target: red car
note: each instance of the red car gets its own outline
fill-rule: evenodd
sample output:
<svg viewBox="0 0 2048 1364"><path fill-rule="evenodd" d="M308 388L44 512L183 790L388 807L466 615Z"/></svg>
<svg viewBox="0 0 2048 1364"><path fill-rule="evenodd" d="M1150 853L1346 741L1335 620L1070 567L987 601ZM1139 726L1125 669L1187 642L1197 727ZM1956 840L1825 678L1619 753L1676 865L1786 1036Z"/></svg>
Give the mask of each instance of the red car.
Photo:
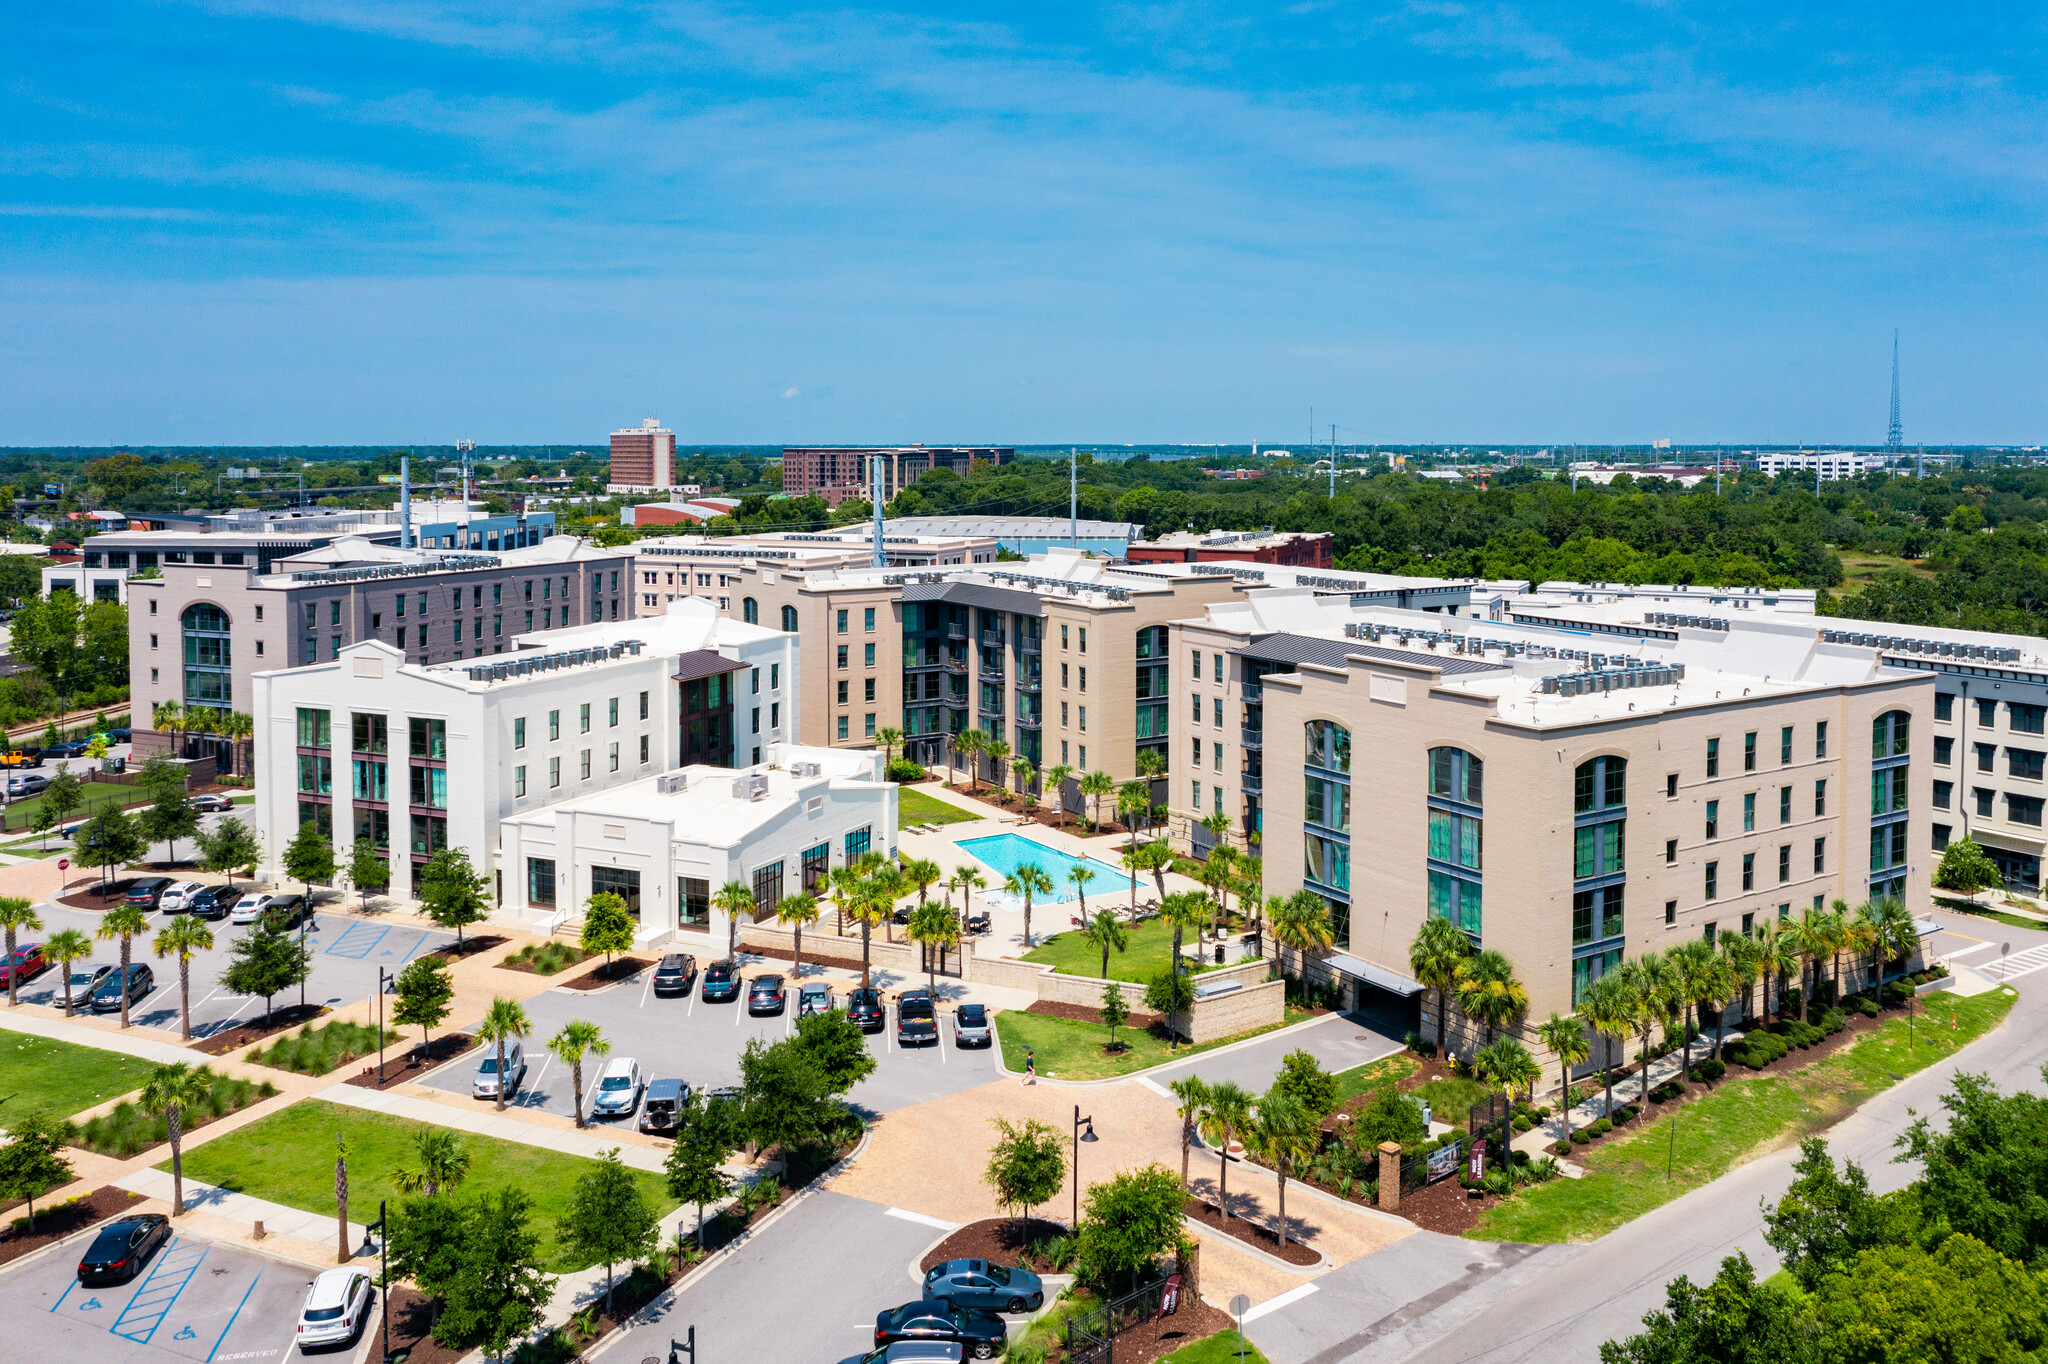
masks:
<svg viewBox="0 0 2048 1364"><path fill-rule="evenodd" d="M17 948L10 961L0 961L0 990L16 980L25 981L39 974L47 968L48 964L44 958L41 944L27 944Z"/></svg>

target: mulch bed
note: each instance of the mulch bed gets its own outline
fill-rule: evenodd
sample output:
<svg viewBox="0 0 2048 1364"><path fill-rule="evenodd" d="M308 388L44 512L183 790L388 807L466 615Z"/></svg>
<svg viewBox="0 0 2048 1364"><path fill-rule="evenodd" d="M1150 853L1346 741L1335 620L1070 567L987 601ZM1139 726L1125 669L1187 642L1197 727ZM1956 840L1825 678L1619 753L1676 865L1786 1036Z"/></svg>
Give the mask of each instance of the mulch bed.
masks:
<svg viewBox="0 0 2048 1364"><path fill-rule="evenodd" d="M394 1047L387 1050L384 1069L385 1077L383 1084L378 1083L378 1068L374 1060L358 1073L347 1078L345 1083L359 1087L382 1090L422 1078L426 1072L472 1049L477 1045L473 1035L454 1032L433 1037L430 1052L423 1055L420 1046Z"/></svg>
<svg viewBox="0 0 2048 1364"><path fill-rule="evenodd" d="M1478 1222L1484 1213L1504 1200L1490 1193L1478 1198L1471 1198L1455 1176L1449 1176L1414 1193L1402 1196L1397 1214L1424 1230L1458 1237Z"/></svg>
<svg viewBox="0 0 2048 1364"><path fill-rule="evenodd" d="M515 960L508 958L495 964L497 969L547 976L558 975L576 968L589 959L588 957L575 960L565 960L554 971L541 972L531 960Z"/></svg>
<svg viewBox="0 0 2048 1364"><path fill-rule="evenodd" d="M1037 1000L1023 1010L1028 1013L1086 1022L1097 1025L1104 1024L1100 1008L1055 1001ZM1120 1029L1147 1030L1162 1023L1162 1016L1134 1010Z"/></svg>
<svg viewBox="0 0 2048 1364"><path fill-rule="evenodd" d="M1118 1364L1150 1364L1192 1344L1232 1327L1235 1323L1227 1313L1210 1305L1194 1294L1184 1294L1178 1309L1173 1315L1141 1323L1115 1337L1114 1357Z"/></svg>
<svg viewBox="0 0 2048 1364"><path fill-rule="evenodd" d="M446 958L452 960L490 950L511 940L505 935L485 934L465 936L459 943L451 943L422 955Z"/></svg>
<svg viewBox="0 0 2048 1364"><path fill-rule="evenodd" d="M1283 1245L1277 1233L1241 1216L1234 1216L1226 1221L1215 1205L1197 1198L1188 1198L1184 1206L1185 1215L1211 1229L1236 1239L1290 1264L1305 1266L1321 1263L1320 1255L1291 1239Z"/></svg>
<svg viewBox="0 0 2048 1364"><path fill-rule="evenodd" d="M949 1235L923 1257L919 1268L923 1273L952 1259L978 1259L1003 1264L1021 1264L1037 1273L1051 1273L1050 1267L1026 1249L1031 1242L1067 1234L1067 1226L1047 1219L990 1218L967 1224Z"/></svg>
<svg viewBox="0 0 2048 1364"><path fill-rule="evenodd" d="M67 1236L114 1216L136 1203L144 1200L144 1196L108 1185L72 1201L53 1207L45 1205L37 1210L33 1235L24 1227L0 1232L0 1264L5 1264L56 1242ZM10 1203L0 1213L22 1207L22 1223L26 1220L25 1203Z"/></svg>
<svg viewBox="0 0 2048 1364"><path fill-rule="evenodd" d="M196 1041L191 1046L205 1055L222 1056L264 1039L300 1026L331 1012L328 1006L308 1004L304 1006L294 1005L278 1009L266 1020L241 1025Z"/></svg>
<svg viewBox="0 0 2048 1364"><path fill-rule="evenodd" d="M392 1355L406 1354L408 1364L455 1364L471 1352L439 1345L430 1335L433 1317L431 1300L410 1287L399 1284L390 1288L388 1303ZM377 1344L372 1349L381 1350L381 1322L372 1322L366 1330L377 1334Z"/></svg>
<svg viewBox="0 0 2048 1364"><path fill-rule="evenodd" d="M561 988L586 991L596 990L634 979L639 973L655 964L652 959L621 955L608 964L601 964L595 969L563 982Z"/></svg>
<svg viewBox="0 0 2048 1364"><path fill-rule="evenodd" d="M56 897L56 902L69 907L94 911L104 911L121 903L134 878L123 878L109 883L105 895L100 894L97 882L88 881L80 889Z"/></svg>
<svg viewBox="0 0 2048 1364"><path fill-rule="evenodd" d="M858 972L863 969L860 959L856 957L843 957L831 954L821 955L807 947L802 952L802 960L805 966L824 966ZM793 961L793 952L776 948L747 947L743 949L744 954L766 960Z"/></svg>

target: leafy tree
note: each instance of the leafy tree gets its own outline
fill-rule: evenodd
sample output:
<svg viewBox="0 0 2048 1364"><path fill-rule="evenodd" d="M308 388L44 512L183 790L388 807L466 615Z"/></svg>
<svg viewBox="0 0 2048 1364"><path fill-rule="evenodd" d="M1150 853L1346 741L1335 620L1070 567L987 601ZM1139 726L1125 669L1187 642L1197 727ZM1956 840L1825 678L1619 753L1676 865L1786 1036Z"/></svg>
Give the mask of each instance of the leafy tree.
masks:
<svg viewBox="0 0 2048 1364"><path fill-rule="evenodd" d="M1182 1220L1186 1192L1171 1170L1156 1163L1120 1172L1105 1181L1090 1186L1084 1194L1084 1212L1078 1232L1078 1264L1085 1279L1098 1286L1130 1285L1163 1254L1179 1247L1185 1234Z"/></svg>
<svg viewBox="0 0 2048 1364"><path fill-rule="evenodd" d="M147 853L147 846L133 818L117 808L108 807L95 814L80 830L75 841L83 862L89 855L91 864L102 869L102 883L111 881L115 869L136 862Z"/></svg>
<svg viewBox="0 0 2048 1364"><path fill-rule="evenodd" d="M389 863L369 838L357 838L351 848L347 872L348 880L362 896L362 906L365 910L371 893L381 893L388 889L391 878Z"/></svg>
<svg viewBox="0 0 2048 1364"><path fill-rule="evenodd" d="M135 938L148 936L150 931L144 911L138 906L123 902L104 913L94 936L102 941L116 940L120 943L121 1003L121 1028L128 1028L132 986L130 970Z"/></svg>
<svg viewBox="0 0 2048 1364"><path fill-rule="evenodd" d="M1170 966L1156 973L1146 986L1143 1000L1147 1009L1167 1020L1169 1028L1174 1027L1174 1020L1191 1007L1193 999L1193 986L1189 977Z"/></svg>
<svg viewBox="0 0 2048 1364"><path fill-rule="evenodd" d="M1120 983L1104 979L1101 1012L1102 1020L1109 1031L1108 1050L1114 1052L1120 1050L1115 1038L1115 1031L1128 1022L1130 1011Z"/></svg>
<svg viewBox="0 0 2048 1364"><path fill-rule="evenodd" d="M1943 853L1932 880L1936 887L1967 896L1973 903L1980 892L2003 884L2003 878L1996 864L1976 841L1966 837L1949 843Z"/></svg>
<svg viewBox="0 0 2048 1364"><path fill-rule="evenodd" d="M675 1136L664 1166L667 1191L680 1202L694 1204L698 1215L697 1236L701 1248L704 1232L703 1207L724 1197L731 1191L731 1182L721 1168L737 1146L732 1126L718 1110L729 1105L706 1106L701 1091L691 1090L676 1114Z"/></svg>
<svg viewBox="0 0 2048 1364"><path fill-rule="evenodd" d="M836 1009L809 1015L797 1021L793 1041L818 1064L830 1094L843 1095L874 1072L878 1060L866 1045L862 1031L841 1010Z"/></svg>
<svg viewBox="0 0 2048 1364"><path fill-rule="evenodd" d="M441 1024L451 1011L453 992L452 980L446 968L437 957L424 956L416 958L400 971L395 983L395 1001L391 1017L396 1026L421 1026L423 1031L421 1054L423 1061L430 1057L430 1029Z"/></svg>
<svg viewBox="0 0 2048 1364"><path fill-rule="evenodd" d="M532 1029L531 1020L519 1002L505 996L495 996L475 1032L478 1041L495 1047L497 1083L494 1106L499 1113L504 1110L509 1087L507 1080L507 1055L508 1043L525 1037Z"/></svg>
<svg viewBox="0 0 2048 1364"><path fill-rule="evenodd" d="M0 1146L0 1198L26 1200L28 1207L28 1227L32 1235L34 1228L34 1199L51 1188L68 1183L74 1178L73 1168L62 1152L72 1141L71 1125L39 1108L9 1117L7 1144Z"/></svg>
<svg viewBox="0 0 2048 1364"><path fill-rule="evenodd" d="M236 994L262 996L265 1000L265 1020L271 1016L273 995L303 982L310 973L311 953L297 934L279 930L259 920L248 932L235 939L230 948L230 960L218 979L221 985Z"/></svg>
<svg viewBox="0 0 2048 1364"><path fill-rule="evenodd" d="M202 832L199 837L202 856L200 865L204 870L225 875L232 889L236 871L246 869L246 874L253 874L254 866L261 856L260 846L252 830L239 818L228 816L219 821L211 830Z"/></svg>
<svg viewBox="0 0 2048 1364"><path fill-rule="evenodd" d="M606 957L606 970L610 971L613 954L631 950L637 925L623 899L613 892L599 892L591 897L587 905L579 939L581 948L587 953L603 953Z"/></svg>
<svg viewBox="0 0 2048 1364"><path fill-rule="evenodd" d="M9 1008L18 1006L18 973L11 968L17 948L17 933L22 932L40 932L44 926L31 901L24 897L14 896L0 896L0 928L4 928L6 960L9 964L7 990Z"/></svg>
<svg viewBox="0 0 2048 1364"><path fill-rule="evenodd" d="M457 1200L432 1197L408 1197L391 1212L392 1221L387 1241L388 1262L394 1278L409 1279L434 1303L436 1312L463 1270L470 1236L471 1209Z"/></svg>
<svg viewBox="0 0 2048 1364"><path fill-rule="evenodd" d="M1758 1282L1746 1254L1739 1252L1722 1260L1720 1271L1713 1283L1698 1288L1682 1275L1667 1286L1666 1307L1644 1315L1645 1331L1620 1342L1609 1341L1601 1346L1601 1364L1796 1364L1808 1360L1801 1309L1791 1297Z"/></svg>
<svg viewBox="0 0 2048 1364"><path fill-rule="evenodd" d="M176 865L175 841L195 835L199 827L199 816L189 794L184 770L165 758L157 757L149 760L137 777L137 785L149 792L152 802L139 816L141 831L151 843L162 842L166 844L166 865Z"/></svg>
<svg viewBox="0 0 2048 1364"><path fill-rule="evenodd" d="M303 823L283 852L282 863L286 876L301 880L304 892L310 901L312 884L332 885L336 872L336 863L331 842L312 822Z"/></svg>
<svg viewBox="0 0 2048 1364"><path fill-rule="evenodd" d="M1945 1364L2003 1364L2007 1361L2037 1359L2048 1340L2048 1293L2041 1277L1968 1235L1949 1235L1934 1252L1915 1245L1887 1245L1860 1252L1849 1267L1826 1276L1812 1311L1816 1329L1812 1359L1850 1364L1916 1364L1937 1359Z"/></svg>
<svg viewBox="0 0 2048 1364"><path fill-rule="evenodd" d="M61 971L65 1017L72 1017L73 1005L70 990L71 968L73 964L90 956L93 950L92 941L82 931L66 928L52 935L44 944L44 957Z"/></svg>
<svg viewBox="0 0 2048 1364"><path fill-rule="evenodd" d="M1380 1143L1391 1141L1406 1147L1425 1141L1428 1133L1420 1105L1390 1083L1377 1088L1365 1108L1355 1113L1348 1137L1360 1153L1375 1151Z"/></svg>
<svg viewBox="0 0 2048 1364"><path fill-rule="evenodd" d="M166 1119L174 1188L170 1214L174 1217L184 1212L182 1194L182 1118L186 1110L206 1103L211 1097L215 1077L203 1067L194 1069L188 1062L156 1065L140 1092L139 1101L143 1110Z"/></svg>
<svg viewBox="0 0 2048 1364"><path fill-rule="evenodd" d="M51 820L47 826L38 825L39 829L61 825L80 809L84 802L84 784L78 776L67 768L55 775L40 796L38 819L47 814ZM16 556L0 556L1 562Z"/></svg>
<svg viewBox="0 0 2048 1364"><path fill-rule="evenodd" d="M613 1288L613 1266L620 1261L633 1259L653 1252L658 1230L658 1214L631 1173L622 1163L617 1146L598 1155L595 1164L577 1179L564 1215L556 1220L556 1238L572 1253L605 1263L606 1269L606 1305L610 1306Z"/></svg>
<svg viewBox="0 0 2048 1364"><path fill-rule="evenodd" d="M214 935L204 923L190 914L178 916L159 930L154 941L154 952L159 958L175 955L178 963L180 988L182 1038L188 1042L191 1037L190 969L193 957L199 952L209 950L215 945Z"/></svg>
<svg viewBox="0 0 2048 1364"><path fill-rule="evenodd" d="M565 1024L547 1043L550 1052L571 1067L575 1123L579 1129L587 1126L583 1097L583 1061L586 1054L607 1055L611 1049L599 1026L586 1020L575 1019Z"/></svg>
<svg viewBox="0 0 2048 1364"><path fill-rule="evenodd" d="M1295 1049L1284 1056L1280 1073L1276 1076L1268 1093L1287 1098L1300 1106L1303 1111L1318 1123L1335 1111L1338 1101L1338 1082L1335 1076L1324 1069L1313 1054L1303 1049Z"/></svg>
<svg viewBox="0 0 2048 1364"><path fill-rule="evenodd" d="M1040 1120L1028 1118L1016 1123L997 1115L989 1120L999 1132L983 1174L983 1182L996 1194L997 1200L1014 1215L1020 1207L1028 1212L1056 1195L1065 1181L1065 1138Z"/></svg>
<svg viewBox="0 0 2048 1364"><path fill-rule="evenodd" d="M2048 1100L2026 1092L2004 1095L1983 1076L1958 1073L1941 1101L1949 1120L1940 1130L1921 1115L1898 1140L1904 1158L1918 1162L1925 1173L1917 1187L1923 1218L1976 1238L2006 1258L2026 1263L2041 1263L2048 1239L2048 1145L2040 1137L2048 1128Z"/></svg>
<svg viewBox="0 0 2048 1364"><path fill-rule="evenodd" d="M822 1142L844 1110L833 1096L832 1082L817 1054L792 1038L766 1045L759 1039L750 1039L740 1059L743 1099L749 1137L762 1146L777 1146L790 1151Z"/></svg>
<svg viewBox="0 0 2048 1364"><path fill-rule="evenodd" d="M434 1340L454 1350L483 1349L487 1354L502 1357L510 1343L524 1337L541 1322L541 1314L553 1296L555 1279L541 1271L540 1240L531 1225L531 1199L518 1187L505 1187L485 1196L467 1222L460 1267L445 1289L446 1308L434 1325Z"/></svg>
<svg viewBox="0 0 2048 1364"><path fill-rule="evenodd" d="M427 916L439 926L457 931L459 952L462 948L464 927L484 920L490 912L489 882L471 865L467 849L443 848L436 852L421 869L416 889Z"/></svg>

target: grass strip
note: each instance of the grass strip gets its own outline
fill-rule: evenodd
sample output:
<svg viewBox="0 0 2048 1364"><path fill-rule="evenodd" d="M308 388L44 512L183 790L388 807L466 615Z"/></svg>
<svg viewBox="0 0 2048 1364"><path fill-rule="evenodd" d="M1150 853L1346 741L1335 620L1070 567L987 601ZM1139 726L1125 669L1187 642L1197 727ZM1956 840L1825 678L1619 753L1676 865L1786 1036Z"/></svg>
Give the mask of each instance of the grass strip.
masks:
<svg viewBox="0 0 2048 1364"><path fill-rule="evenodd" d="M0 1128L11 1128L19 1116L37 1108L62 1119L138 1089L153 1069L152 1063L120 1053L22 1033L0 1033Z"/></svg>
<svg viewBox="0 0 2048 1364"><path fill-rule="evenodd" d="M1241 1364L1267 1364L1266 1357L1253 1345L1233 1329L1226 1329L1218 1333L1177 1350L1163 1359L1159 1364Z"/></svg>
<svg viewBox="0 0 2048 1364"><path fill-rule="evenodd" d="M1413 1053L1403 1051L1373 1062L1337 1073L1338 1103L1372 1092L1385 1085L1399 1083L1420 1068L1420 1060Z"/></svg>
<svg viewBox="0 0 2048 1364"><path fill-rule="evenodd" d="M898 792L899 811L898 816L899 827L927 823L948 824L958 822L970 822L983 817L911 787L901 787Z"/></svg>
<svg viewBox="0 0 2048 1364"><path fill-rule="evenodd" d="M1823 1130L1893 1083L1952 1055L2001 1023L2017 997L2007 988L1965 998L1939 992L1921 1001L1911 1022L1899 1015L1828 1058L1782 1076L1726 1080L1714 1093L1659 1115L1653 1105L1647 1130L1624 1141L1601 1144L1585 1155L1586 1176L1538 1185L1488 1211L1466 1235L1474 1239L1534 1243L1590 1241L1722 1175L1754 1157Z"/></svg>
<svg viewBox="0 0 2048 1364"><path fill-rule="evenodd" d="M1017 1073L1023 1071L1027 1046L1034 1052L1038 1076L1068 1080L1101 1079L1127 1075L1261 1035L1314 1016L1307 1011L1289 1008L1284 1021L1192 1047L1183 1043L1170 1052L1165 1038L1137 1028L1119 1027L1115 1040L1126 1049L1114 1054L1104 1053L1110 1035L1106 1026L1086 1021L1013 1011L1001 1011L993 1017L1006 1066Z"/></svg>
<svg viewBox="0 0 2048 1364"><path fill-rule="evenodd" d="M78 1144L97 1153L125 1159L169 1140L168 1121L164 1116L146 1111L137 1102L124 1100L107 1113L79 1125ZM212 1081L207 1101L183 1112L182 1125L187 1132L275 1095L279 1092L273 1084L219 1075L202 1065L198 1073Z"/></svg>
<svg viewBox="0 0 2048 1364"><path fill-rule="evenodd" d="M1126 926L1128 945L1124 951L1109 953L1109 979L1145 984L1167 969L1172 953L1173 930L1164 919L1154 917ZM1034 964L1049 964L1059 974L1099 978L1103 966L1101 949L1075 930L1054 934L1023 957ZM1127 883L1119 880L1106 895L1099 883L1091 883L1090 914L1105 907L1122 913L1127 903ZM1190 961L1190 973L1197 974L1215 967ZM1184 945L1192 947L1192 934L1188 934ZM1079 914L1079 904L1074 904L1069 913Z"/></svg>
<svg viewBox="0 0 2048 1364"><path fill-rule="evenodd" d="M390 1178L394 1170L417 1165L416 1137L430 1125L308 1098L187 1151L183 1166L192 1179L329 1217L335 1216L334 1169L338 1138L347 1137L351 1208L374 1211L379 1199L400 1200ZM532 1198L534 1223L546 1269L556 1274L588 1267L563 1251L554 1238L554 1221L566 1212L577 1180L597 1163L582 1157L480 1135L462 1134L460 1138L473 1163L456 1195L466 1198L507 1186L518 1186ZM675 1207L658 1173L630 1171L654 1207L663 1215Z"/></svg>

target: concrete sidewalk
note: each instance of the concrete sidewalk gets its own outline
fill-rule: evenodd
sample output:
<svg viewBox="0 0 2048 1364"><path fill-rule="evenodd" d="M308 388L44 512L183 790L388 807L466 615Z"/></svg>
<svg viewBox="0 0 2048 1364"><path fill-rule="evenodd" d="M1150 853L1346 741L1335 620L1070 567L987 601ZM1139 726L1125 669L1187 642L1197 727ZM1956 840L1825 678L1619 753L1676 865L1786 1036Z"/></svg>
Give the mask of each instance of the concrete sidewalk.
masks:
<svg viewBox="0 0 2048 1364"><path fill-rule="evenodd" d="M1568 1133L1564 1115L1555 1111L1528 1131L1513 1138L1511 1148L1535 1155L1548 1154L1548 1148L1557 1141L1567 1139ZM1603 1086L1570 1111L1570 1130L1589 1126L1607 1113L1606 1093ZM1674 1051L1650 1063L1648 1088L1652 1090L1679 1075L1682 1060L1680 1051ZM1614 1084L1614 1104L1617 1109L1626 1104L1641 1105L1645 1093L1640 1075L1632 1075ZM1694 1065L1713 1056L1714 1042L1712 1035L1702 1035L1688 1046ZM1723 1035L1723 1049L1745 1034L1731 1030Z"/></svg>
<svg viewBox="0 0 2048 1364"><path fill-rule="evenodd" d="M210 1063L218 1067L221 1058L209 1057L177 1043L161 1041L149 1034L154 1031L136 1028L125 1032L82 1025L75 1021L28 1012L33 1005L11 1010L0 1007L0 1027L48 1039L117 1052L156 1063Z"/></svg>
<svg viewBox="0 0 2048 1364"><path fill-rule="evenodd" d="M187 1177L184 1182L185 1209L205 1212L251 1230L260 1220L267 1234L291 1236L316 1244L333 1245L337 1226L336 1218L289 1207L251 1196L232 1192ZM150 1167L121 1176L113 1182L118 1187L169 1203L174 1192L171 1172ZM350 1221L350 1246L360 1246L368 1236L364 1225Z"/></svg>
<svg viewBox="0 0 2048 1364"><path fill-rule="evenodd" d="M594 1158L617 1146L622 1163L631 1168L658 1173L664 1169L665 1153L659 1149L623 1143L595 1130L565 1130L522 1121L509 1110L502 1114L487 1106L471 1111L391 1091L379 1091L342 1083L323 1090L313 1097L339 1104L579 1156Z"/></svg>

